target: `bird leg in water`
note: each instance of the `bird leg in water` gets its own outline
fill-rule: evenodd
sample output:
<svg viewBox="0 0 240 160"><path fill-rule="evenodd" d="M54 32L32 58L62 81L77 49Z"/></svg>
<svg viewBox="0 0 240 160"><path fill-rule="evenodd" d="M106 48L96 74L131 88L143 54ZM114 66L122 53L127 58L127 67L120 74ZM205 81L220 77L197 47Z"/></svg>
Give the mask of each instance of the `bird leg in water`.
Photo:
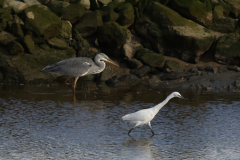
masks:
<svg viewBox="0 0 240 160"><path fill-rule="evenodd" d="M155 134L152 129L151 124L149 121L149 126L153 135L155 135Z"/></svg>
<svg viewBox="0 0 240 160"><path fill-rule="evenodd" d="M79 77L75 77L73 89L74 89L74 91L75 93L76 83Z"/></svg>
<svg viewBox="0 0 240 160"><path fill-rule="evenodd" d="M130 132L135 128L133 128L129 130L128 134L130 137Z"/></svg>
<svg viewBox="0 0 240 160"><path fill-rule="evenodd" d="M72 85L72 83L68 83L68 82L71 77L69 77L65 80L65 84L68 85Z"/></svg>

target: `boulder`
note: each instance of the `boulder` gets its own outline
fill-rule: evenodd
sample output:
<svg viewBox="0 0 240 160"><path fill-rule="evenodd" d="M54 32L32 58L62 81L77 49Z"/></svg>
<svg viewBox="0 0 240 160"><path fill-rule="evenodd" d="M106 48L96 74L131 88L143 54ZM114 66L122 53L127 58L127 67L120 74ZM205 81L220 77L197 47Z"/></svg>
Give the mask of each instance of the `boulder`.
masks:
<svg viewBox="0 0 240 160"><path fill-rule="evenodd" d="M24 26L19 23L14 23L16 22L12 23L11 28L13 34L19 37L24 37L24 34L22 29L23 27Z"/></svg>
<svg viewBox="0 0 240 160"><path fill-rule="evenodd" d="M18 1L11 0L7 0L9 1L6 1L6 5L9 7L10 7L17 13L21 12L25 9L29 7L30 6L26 3Z"/></svg>
<svg viewBox="0 0 240 160"><path fill-rule="evenodd" d="M150 68L149 66L142 66L142 67L131 70L130 73L135 75L140 78L144 76L149 73L151 69Z"/></svg>
<svg viewBox="0 0 240 160"><path fill-rule="evenodd" d="M227 17L223 16L230 13L229 12L225 13L224 7L221 5L217 5L219 6L214 7L213 14L213 19L212 26L209 28L215 31L226 33L230 33L232 32L236 29L237 25L236 21L234 19Z"/></svg>
<svg viewBox="0 0 240 160"><path fill-rule="evenodd" d="M24 52L24 50L23 46L19 43L15 41L11 42L8 44L9 53L12 55L16 55Z"/></svg>
<svg viewBox="0 0 240 160"><path fill-rule="evenodd" d="M171 4L175 10L179 12L183 16L188 18L199 24L207 27L211 25L212 21L212 7L211 0L203 0L205 1L199 0L192 0L188 1L184 0L172 0L171 3Z"/></svg>
<svg viewBox="0 0 240 160"><path fill-rule="evenodd" d="M77 3L79 3L84 7L87 9L90 9L90 0L79 0L79 2Z"/></svg>
<svg viewBox="0 0 240 160"><path fill-rule="evenodd" d="M164 61L165 59L163 55L161 54L159 54L147 49L141 49L136 53L135 57L141 61L142 63L151 67L160 67Z"/></svg>
<svg viewBox="0 0 240 160"><path fill-rule="evenodd" d="M143 65L139 60L132 58L131 59L127 59L125 60L128 67L128 68L133 69L139 68L143 66Z"/></svg>
<svg viewBox="0 0 240 160"><path fill-rule="evenodd" d="M70 3L64 1L52 0L48 3L48 8L54 13L58 16L62 16L64 11L70 4Z"/></svg>
<svg viewBox="0 0 240 160"><path fill-rule="evenodd" d="M66 50L63 50L51 49L48 51L44 50L40 48L36 48L34 54L21 54L16 56L8 55L8 52L4 49L0 47L0 82L3 83L10 83L8 82L17 83L39 83L49 80L47 81L52 80L52 79L58 77L55 75L41 72L42 69L46 66L50 64L52 64L64 59L71 58L74 54L74 49L70 47Z"/></svg>
<svg viewBox="0 0 240 160"><path fill-rule="evenodd" d="M119 49L126 43L127 35L127 29L124 27L119 25L118 23L114 22L107 22L109 23L105 23L102 27L99 27L98 34L98 42L101 48L104 52L108 52L109 54L113 54L114 51Z"/></svg>
<svg viewBox="0 0 240 160"><path fill-rule="evenodd" d="M90 0L90 10L96 10L100 8L100 5L98 1L96 0Z"/></svg>
<svg viewBox="0 0 240 160"><path fill-rule="evenodd" d="M89 47L90 47L87 41L84 39L83 38L79 32L75 29L73 29L73 39L74 39L72 43L71 42L71 46L75 49L77 53L76 54L77 57L88 57L93 59L96 54L89 54Z"/></svg>
<svg viewBox="0 0 240 160"><path fill-rule="evenodd" d="M136 76L132 74L126 74L128 75L124 75L118 78L119 79L112 78L108 80L105 82L108 86L121 87L121 88L126 87L131 88L129 87L135 86L142 81Z"/></svg>
<svg viewBox="0 0 240 160"><path fill-rule="evenodd" d="M183 72L183 70L181 66L180 66L178 62L170 60L166 60L164 66L165 67L163 67L165 72Z"/></svg>
<svg viewBox="0 0 240 160"><path fill-rule="evenodd" d="M115 22L119 17L119 13L118 15L115 11L114 13L114 10L111 10L107 13L105 13L107 14L103 16L103 19L104 23L111 22Z"/></svg>
<svg viewBox="0 0 240 160"><path fill-rule="evenodd" d="M101 12L97 10L89 13L86 13L79 21L75 26L75 29L84 37L85 37L89 36L93 34L97 31L98 27L102 26L103 24L102 17L100 13Z"/></svg>
<svg viewBox="0 0 240 160"><path fill-rule="evenodd" d="M73 24L74 24L86 13L86 9L80 4L71 4L65 8L64 9L61 17L63 20L67 20L71 22Z"/></svg>
<svg viewBox="0 0 240 160"><path fill-rule="evenodd" d="M140 35L144 38L150 41L150 43L153 49L159 51L157 52L163 53L170 56L174 55L178 57L187 62L197 63L201 55L210 48L215 39L215 35L211 31L200 25L192 21L188 20L184 18L176 12L165 6L159 3L152 1L151 0L145 8L142 16L136 21L135 25L135 29L138 33Z"/></svg>
<svg viewBox="0 0 240 160"><path fill-rule="evenodd" d="M217 42L215 52L215 60L220 63L224 64L235 65L240 65L240 54L239 50L240 42L240 33L238 32L234 33L233 33L220 37L218 41Z"/></svg>
<svg viewBox="0 0 240 160"><path fill-rule="evenodd" d="M140 1L138 0L125 0L125 3L129 3L133 5L134 6Z"/></svg>
<svg viewBox="0 0 240 160"><path fill-rule="evenodd" d="M13 34L3 31L1 31L0 34L0 45L6 46L7 45L11 42L13 42L16 38Z"/></svg>
<svg viewBox="0 0 240 160"><path fill-rule="evenodd" d="M65 41L61 39L55 37L53 38L47 40L47 41L50 46L54 48L65 50L66 49L69 47Z"/></svg>
<svg viewBox="0 0 240 160"><path fill-rule="evenodd" d="M61 37L62 37L66 39L70 39L68 38L72 37L72 24L68 21L62 21L62 26L61 35L60 33Z"/></svg>
<svg viewBox="0 0 240 160"><path fill-rule="evenodd" d="M59 35L61 32L62 26L62 22L55 14L45 7L41 5L34 5L24 10L26 16L25 23L24 25L26 29L35 33L38 35L43 35L43 36L45 40ZM32 15L29 17L27 16Z"/></svg>
<svg viewBox="0 0 240 160"><path fill-rule="evenodd" d="M126 27L127 28L133 24L134 22L134 20L135 16L134 11L132 4L128 3L127 3L125 4L124 4L120 6L116 9L116 11L119 15L119 18L117 20L118 24L119 24Z"/></svg>
<svg viewBox="0 0 240 160"><path fill-rule="evenodd" d="M35 49L34 41L32 39L29 35L26 35L23 40L24 45L26 49L26 51L32 54L34 53Z"/></svg>

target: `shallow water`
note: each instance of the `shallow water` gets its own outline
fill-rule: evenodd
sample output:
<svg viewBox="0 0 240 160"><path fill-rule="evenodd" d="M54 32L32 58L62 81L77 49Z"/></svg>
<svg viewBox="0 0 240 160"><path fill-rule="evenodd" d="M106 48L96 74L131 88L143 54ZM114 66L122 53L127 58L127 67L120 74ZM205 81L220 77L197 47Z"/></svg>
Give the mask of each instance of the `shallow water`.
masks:
<svg viewBox="0 0 240 160"><path fill-rule="evenodd" d="M153 90L143 87L127 90L110 89L106 87L101 87L97 89L93 89L89 92L77 90L75 100L70 86L58 85L2 85L0 87L0 159L93 159L160 159L239 159L240 155L240 93L228 92L209 92L185 90L177 90L186 98L190 100L187 102L176 98L171 100L157 115L151 123L154 131L158 134L150 138L151 132L148 126L139 127L131 132L131 138L126 134L131 126L121 120L122 115L134 112L141 109L151 107L157 104L166 98L173 90L169 89Z"/></svg>

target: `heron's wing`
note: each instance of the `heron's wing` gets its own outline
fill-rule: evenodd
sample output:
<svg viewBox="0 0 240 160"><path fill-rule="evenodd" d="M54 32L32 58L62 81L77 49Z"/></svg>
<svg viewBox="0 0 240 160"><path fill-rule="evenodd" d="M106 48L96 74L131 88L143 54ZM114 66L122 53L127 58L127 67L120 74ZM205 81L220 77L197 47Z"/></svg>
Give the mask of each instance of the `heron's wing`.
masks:
<svg viewBox="0 0 240 160"><path fill-rule="evenodd" d="M77 77L87 75L87 74L92 66L96 64L92 61L92 59L84 57L77 57L75 58L71 58L63 60L51 65L49 65L44 68L43 67L43 72L48 72L57 74L62 75L67 75Z"/></svg>
<svg viewBox="0 0 240 160"><path fill-rule="evenodd" d="M128 114L122 117L123 120L126 121L146 121L146 120L151 118L152 116L152 111L149 109L144 109L139 111L138 111L134 113Z"/></svg>

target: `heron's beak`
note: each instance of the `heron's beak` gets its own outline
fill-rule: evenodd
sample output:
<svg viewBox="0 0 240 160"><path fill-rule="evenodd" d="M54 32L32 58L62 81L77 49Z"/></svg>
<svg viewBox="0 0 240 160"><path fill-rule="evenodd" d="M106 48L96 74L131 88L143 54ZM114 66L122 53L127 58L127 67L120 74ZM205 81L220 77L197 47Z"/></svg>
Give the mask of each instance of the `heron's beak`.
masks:
<svg viewBox="0 0 240 160"><path fill-rule="evenodd" d="M108 62L118 67L119 67L119 65L115 63L110 59L106 59L106 62Z"/></svg>

